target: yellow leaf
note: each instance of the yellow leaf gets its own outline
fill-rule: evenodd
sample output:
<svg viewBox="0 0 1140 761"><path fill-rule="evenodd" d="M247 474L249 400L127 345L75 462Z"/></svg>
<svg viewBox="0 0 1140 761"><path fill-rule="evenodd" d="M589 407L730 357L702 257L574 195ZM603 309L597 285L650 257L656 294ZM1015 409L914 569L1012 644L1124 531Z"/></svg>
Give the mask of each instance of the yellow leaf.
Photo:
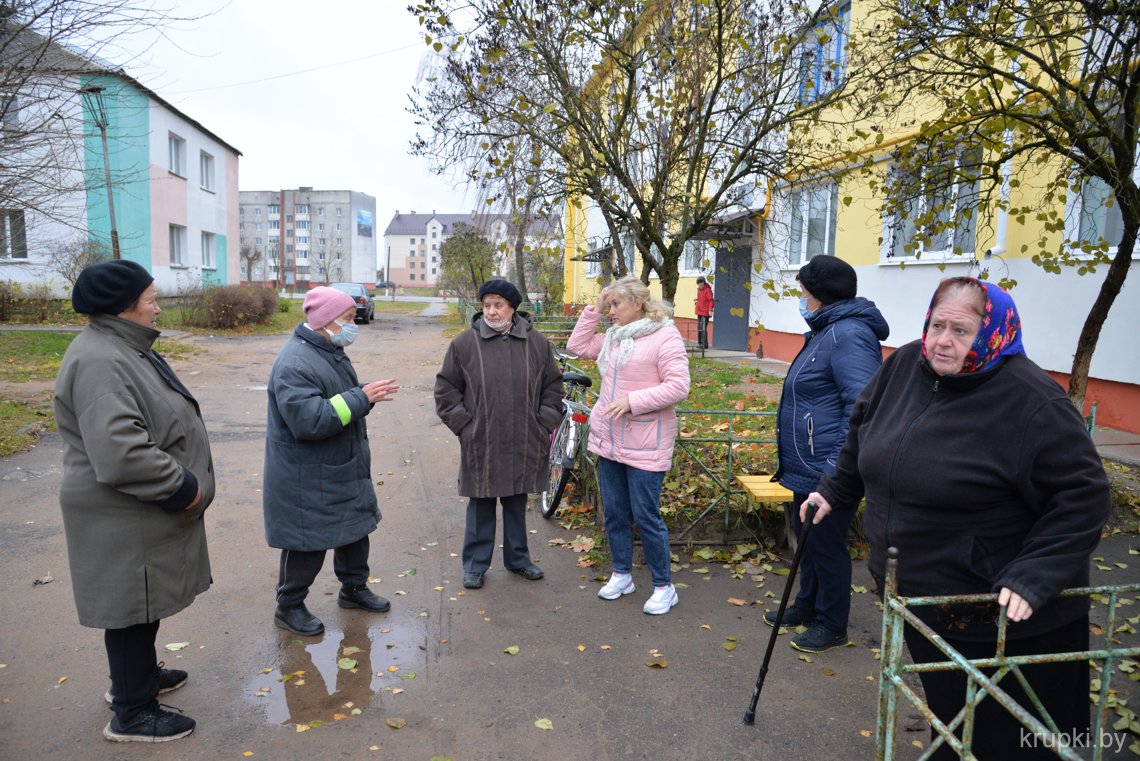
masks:
<svg viewBox="0 0 1140 761"><path fill-rule="evenodd" d="M334 713L333 716L334 721L342 721L347 719L349 717L345 714L341 713Z"/></svg>
<svg viewBox="0 0 1140 761"><path fill-rule="evenodd" d="M832 669L827 667L821 667L820 671L823 675L828 676L834 676L836 672Z"/></svg>
<svg viewBox="0 0 1140 761"><path fill-rule="evenodd" d="M68 677L65 676L61 677L57 680L57 684L62 684L67 681Z"/></svg>
<svg viewBox="0 0 1140 761"><path fill-rule="evenodd" d="M700 627L701 629L710 630L711 630L711 625L707 624L701 624Z"/></svg>
<svg viewBox="0 0 1140 761"><path fill-rule="evenodd" d="M925 745L919 740L916 739L911 741L911 744L917 748L922 749Z"/></svg>
<svg viewBox="0 0 1140 761"><path fill-rule="evenodd" d="M517 655L520 650L519 646L515 645L511 645L504 649L503 652L512 655Z"/></svg>
<svg viewBox="0 0 1140 761"><path fill-rule="evenodd" d="M402 729L407 723L405 719L397 717L389 717L385 719L385 724L392 729Z"/></svg>
<svg viewBox="0 0 1140 761"><path fill-rule="evenodd" d="M402 688L394 688L390 690L393 695L397 695L402 694L405 690Z"/></svg>
<svg viewBox="0 0 1140 761"><path fill-rule="evenodd" d="M797 658L808 663L813 663L813 659L809 656L800 654Z"/></svg>
<svg viewBox="0 0 1140 761"><path fill-rule="evenodd" d="M386 670L390 673L395 673L399 670L398 666L389 666Z"/></svg>
<svg viewBox="0 0 1140 761"><path fill-rule="evenodd" d="M252 751L244 751L242 755L246 757L249 757L254 755Z"/></svg>
<svg viewBox="0 0 1140 761"><path fill-rule="evenodd" d="M692 569L693 573L701 574L705 574L709 573L709 569L706 567L701 567L703 568Z"/></svg>
<svg viewBox="0 0 1140 761"><path fill-rule="evenodd" d="M864 737L871 737L873 733L869 730L863 729L865 730L860 730L860 734Z"/></svg>
<svg viewBox="0 0 1140 761"><path fill-rule="evenodd" d="M599 646L601 650L606 651L612 650L611 646L607 644L603 644Z"/></svg>
<svg viewBox="0 0 1140 761"><path fill-rule="evenodd" d="M727 602L735 606L744 606L748 603L745 600L737 598L731 597L727 599Z"/></svg>
<svg viewBox="0 0 1140 761"><path fill-rule="evenodd" d="M668 667L668 661L665 659L660 657L656 657L647 662L646 665L651 668L657 668L664 669Z"/></svg>
<svg viewBox="0 0 1140 761"><path fill-rule="evenodd" d="M584 650L586 649L585 645L578 645L576 649L580 652L586 651Z"/></svg>
<svg viewBox="0 0 1140 761"><path fill-rule="evenodd" d="M734 642L727 641L722 644L722 648L728 651L732 651L737 648L737 644Z"/></svg>
<svg viewBox="0 0 1140 761"><path fill-rule="evenodd" d="M301 733L309 730L312 728L308 725L304 724L296 724L296 732Z"/></svg>
<svg viewBox="0 0 1140 761"><path fill-rule="evenodd" d="M438 587L433 587L433 591L444 591L445 588L442 586L436 586Z"/></svg>
<svg viewBox="0 0 1140 761"><path fill-rule="evenodd" d="M553 725L552 721L548 718L539 718L534 722L534 726L540 729L549 731L553 729Z"/></svg>

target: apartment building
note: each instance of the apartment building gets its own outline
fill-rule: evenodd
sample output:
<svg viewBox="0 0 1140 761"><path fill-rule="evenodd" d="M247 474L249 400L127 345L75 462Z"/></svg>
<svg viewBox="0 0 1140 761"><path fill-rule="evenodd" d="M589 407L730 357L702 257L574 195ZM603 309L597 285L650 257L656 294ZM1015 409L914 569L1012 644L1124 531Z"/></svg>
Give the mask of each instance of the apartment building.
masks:
<svg viewBox="0 0 1140 761"><path fill-rule="evenodd" d="M349 190L319 190L303 186L296 189L240 192L239 224L241 273L243 281L300 289L335 282L356 282L371 288L375 286L377 249L375 197Z"/></svg>

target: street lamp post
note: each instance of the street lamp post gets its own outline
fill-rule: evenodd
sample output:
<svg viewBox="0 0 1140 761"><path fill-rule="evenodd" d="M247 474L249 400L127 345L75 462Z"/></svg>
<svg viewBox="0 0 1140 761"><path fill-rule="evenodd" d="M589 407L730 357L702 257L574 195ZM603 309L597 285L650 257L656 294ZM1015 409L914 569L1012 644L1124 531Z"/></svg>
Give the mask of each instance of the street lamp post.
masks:
<svg viewBox="0 0 1140 761"><path fill-rule="evenodd" d="M79 90L88 111L92 116L94 123L100 130L105 173L105 182L107 191L113 259L117 260L121 259L118 234L116 225L107 137L108 120L104 97L105 88L91 85Z"/></svg>

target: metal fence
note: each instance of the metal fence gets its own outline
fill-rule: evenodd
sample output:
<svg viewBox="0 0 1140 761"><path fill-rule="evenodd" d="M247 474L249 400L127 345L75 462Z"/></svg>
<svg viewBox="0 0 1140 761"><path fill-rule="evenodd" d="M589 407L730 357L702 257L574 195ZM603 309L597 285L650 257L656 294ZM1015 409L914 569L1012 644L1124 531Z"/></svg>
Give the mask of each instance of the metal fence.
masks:
<svg viewBox="0 0 1140 761"><path fill-rule="evenodd" d="M1090 736L1095 739L1093 761L1102 760L1104 749L1099 741L1106 730L1113 674L1121 660L1140 657L1140 647L1114 644L1113 638L1118 629L1119 606L1122 596L1140 593L1140 583L1112 586L1075 588L1061 591L1063 597L1096 597L1107 604L1107 621L1104 627L1105 648L1074 652L1013 656L1006 653L1007 624L1006 609L1000 607L995 655L991 658L967 660L911 611L910 607L996 602L998 594L915 597L898 597L898 551L892 547L888 557L884 609L876 747L876 760L891 761L895 758L896 728L901 696L918 710L938 735L919 759L929 759L940 747L948 746L963 759L976 759L971 749L975 708L984 698L992 698L1012 714L1041 745L1067 761L1083 761L1082 755L1059 741L1065 736L1046 712L1020 670L1025 665L1088 660L1102 664L1097 712ZM940 721L925 702L904 680L907 674L961 669L968 679L964 708L948 725ZM945 662L906 665L903 659L905 625L911 625L946 655ZM999 684L1006 677L1017 680L1044 721L1039 720L1025 707L1017 703ZM983 669L993 670L992 675L984 674Z"/></svg>

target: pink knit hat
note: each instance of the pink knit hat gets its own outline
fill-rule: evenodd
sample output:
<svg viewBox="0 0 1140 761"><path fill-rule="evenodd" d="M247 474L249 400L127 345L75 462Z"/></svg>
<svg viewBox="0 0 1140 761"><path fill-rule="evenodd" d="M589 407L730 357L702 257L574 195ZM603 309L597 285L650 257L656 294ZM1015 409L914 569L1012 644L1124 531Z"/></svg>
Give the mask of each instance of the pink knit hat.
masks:
<svg viewBox="0 0 1140 761"><path fill-rule="evenodd" d="M315 331L325 327L350 308L355 308L355 301L347 294L337 289L324 286L319 286L312 289L306 294L303 304L307 324Z"/></svg>

